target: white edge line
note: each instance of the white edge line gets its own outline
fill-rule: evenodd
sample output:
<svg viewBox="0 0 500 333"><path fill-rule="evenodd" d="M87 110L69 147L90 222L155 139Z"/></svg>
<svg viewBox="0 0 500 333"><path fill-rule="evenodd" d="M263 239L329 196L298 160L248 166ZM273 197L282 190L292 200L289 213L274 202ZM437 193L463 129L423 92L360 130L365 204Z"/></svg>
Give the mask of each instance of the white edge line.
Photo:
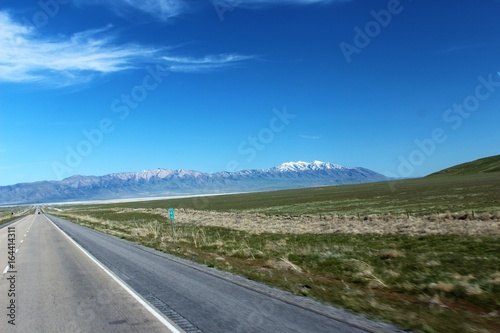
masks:
<svg viewBox="0 0 500 333"><path fill-rule="evenodd" d="M118 278L87 251L74 240L70 237L61 229L49 218L46 216L44 217L50 222L79 249L98 266L116 282L124 289L135 299L142 305L152 314L165 326L170 329L172 333L182 333L154 309L148 304L134 291L127 285Z"/></svg>

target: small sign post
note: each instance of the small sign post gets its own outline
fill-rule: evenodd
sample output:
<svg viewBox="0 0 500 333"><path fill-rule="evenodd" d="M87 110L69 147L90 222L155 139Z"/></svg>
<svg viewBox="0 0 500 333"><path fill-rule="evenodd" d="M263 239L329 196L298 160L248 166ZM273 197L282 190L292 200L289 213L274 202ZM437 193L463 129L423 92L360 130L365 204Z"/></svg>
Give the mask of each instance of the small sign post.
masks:
<svg viewBox="0 0 500 333"><path fill-rule="evenodd" d="M171 223L172 233L173 242L175 243L175 236L174 219L174 208L169 208L169 215Z"/></svg>

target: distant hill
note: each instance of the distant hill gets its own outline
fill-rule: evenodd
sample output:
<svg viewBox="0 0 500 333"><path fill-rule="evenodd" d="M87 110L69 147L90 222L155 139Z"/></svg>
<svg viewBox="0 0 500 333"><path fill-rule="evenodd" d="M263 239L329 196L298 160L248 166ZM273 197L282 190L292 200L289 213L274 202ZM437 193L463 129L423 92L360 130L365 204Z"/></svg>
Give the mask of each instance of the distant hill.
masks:
<svg viewBox="0 0 500 333"><path fill-rule="evenodd" d="M210 174L185 169L175 170L161 169L132 172L118 173L101 176L73 176L60 181L47 181L31 183L26 183L0 187L0 204L18 204L111 199L204 194L240 192L248 192L347 184L374 182L388 180L385 176L364 168L357 167L353 168L317 161L311 163L303 162L288 162L273 168L262 170L247 170L235 172L221 172Z"/></svg>
<svg viewBox="0 0 500 333"><path fill-rule="evenodd" d="M496 155L461 164L451 167L429 175L429 176L444 175L454 176L455 175L468 175L486 173L500 172L500 155Z"/></svg>

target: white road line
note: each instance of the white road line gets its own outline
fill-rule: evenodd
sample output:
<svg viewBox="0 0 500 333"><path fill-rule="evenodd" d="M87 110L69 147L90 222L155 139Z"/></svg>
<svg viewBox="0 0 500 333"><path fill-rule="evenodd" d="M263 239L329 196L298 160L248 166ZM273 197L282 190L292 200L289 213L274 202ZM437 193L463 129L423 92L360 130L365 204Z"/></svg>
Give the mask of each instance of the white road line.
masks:
<svg viewBox="0 0 500 333"><path fill-rule="evenodd" d="M137 301L142 305L165 326L173 333L181 333L181 332L147 303L140 296L113 273L109 270L103 265L86 250L70 237L61 229L50 219L46 216L44 217L50 222L79 249L99 267L107 274L124 289Z"/></svg>
<svg viewBox="0 0 500 333"><path fill-rule="evenodd" d="M3 271L2 275L3 274L4 275L9 269L9 264L8 264ZM15 254L17 254L19 250L19 249L18 247L15 251ZM20 222L26 218L30 216L28 216L24 218L17 222ZM21 240L21 244L23 241L24 240ZM26 236L26 235L27 234L23 235ZM28 228L28 230L27 233L29 230Z"/></svg>

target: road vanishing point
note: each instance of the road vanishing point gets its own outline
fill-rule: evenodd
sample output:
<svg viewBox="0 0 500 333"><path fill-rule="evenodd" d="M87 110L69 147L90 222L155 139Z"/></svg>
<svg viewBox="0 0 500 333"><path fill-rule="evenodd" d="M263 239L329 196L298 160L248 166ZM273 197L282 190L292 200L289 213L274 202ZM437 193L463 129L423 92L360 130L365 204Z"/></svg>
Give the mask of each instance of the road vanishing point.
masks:
<svg viewBox="0 0 500 333"><path fill-rule="evenodd" d="M0 312L0 332L121 332L211 332L215 333L230 332L308 332L370 333L404 332L396 327L384 323L371 321L348 312L301 297L228 273L182 259L45 214L33 214L0 227Z"/></svg>

